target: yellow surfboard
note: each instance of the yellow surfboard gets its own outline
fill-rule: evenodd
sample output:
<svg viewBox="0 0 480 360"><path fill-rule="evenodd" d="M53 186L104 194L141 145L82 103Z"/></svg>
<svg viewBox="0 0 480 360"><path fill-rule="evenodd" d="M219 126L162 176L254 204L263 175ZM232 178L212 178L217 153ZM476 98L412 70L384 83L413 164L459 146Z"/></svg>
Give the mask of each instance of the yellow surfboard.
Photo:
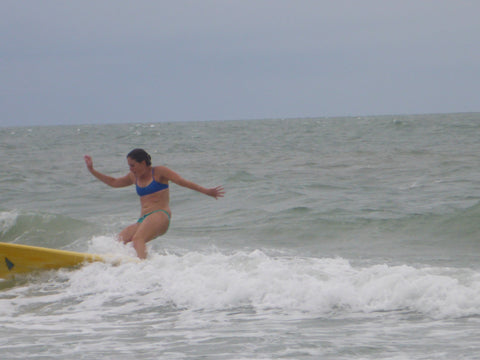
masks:
<svg viewBox="0 0 480 360"><path fill-rule="evenodd" d="M95 262L97 261L104 262L108 260L104 257L99 255L54 249L32 246L0 242L0 278L7 278L15 274L27 273L38 270L42 270L57 269L65 267L73 267L88 262Z"/></svg>

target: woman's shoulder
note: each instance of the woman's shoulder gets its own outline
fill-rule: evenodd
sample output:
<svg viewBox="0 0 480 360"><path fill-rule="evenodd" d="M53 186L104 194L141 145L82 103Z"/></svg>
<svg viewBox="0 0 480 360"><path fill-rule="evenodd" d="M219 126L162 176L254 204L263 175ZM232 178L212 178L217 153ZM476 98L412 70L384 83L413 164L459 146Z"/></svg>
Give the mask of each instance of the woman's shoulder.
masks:
<svg viewBox="0 0 480 360"><path fill-rule="evenodd" d="M153 171L153 174L156 179L160 179L160 181L164 181L169 179L169 174L171 171L168 167L164 166L154 166L152 167Z"/></svg>
<svg viewBox="0 0 480 360"><path fill-rule="evenodd" d="M164 173L169 171L169 168L165 166L152 166L153 171L155 174L159 174Z"/></svg>

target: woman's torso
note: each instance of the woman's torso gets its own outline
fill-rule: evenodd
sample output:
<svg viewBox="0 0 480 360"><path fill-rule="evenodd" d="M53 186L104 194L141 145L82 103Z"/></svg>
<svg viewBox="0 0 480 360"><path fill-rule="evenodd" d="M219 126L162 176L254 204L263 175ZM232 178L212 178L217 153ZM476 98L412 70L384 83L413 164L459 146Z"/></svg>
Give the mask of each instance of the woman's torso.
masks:
<svg viewBox="0 0 480 360"><path fill-rule="evenodd" d="M160 209L165 210L171 214L171 211L169 205L169 191L168 184L168 180L162 178L162 177L155 174L155 168L152 168L150 177L147 176L143 179L135 179L135 185L140 188L136 192L143 194L140 198L141 208L141 216ZM148 193L149 192L144 190L148 188L153 189L154 192ZM155 189L160 189L156 192ZM158 184L151 184L155 182ZM156 185L158 186L151 186Z"/></svg>

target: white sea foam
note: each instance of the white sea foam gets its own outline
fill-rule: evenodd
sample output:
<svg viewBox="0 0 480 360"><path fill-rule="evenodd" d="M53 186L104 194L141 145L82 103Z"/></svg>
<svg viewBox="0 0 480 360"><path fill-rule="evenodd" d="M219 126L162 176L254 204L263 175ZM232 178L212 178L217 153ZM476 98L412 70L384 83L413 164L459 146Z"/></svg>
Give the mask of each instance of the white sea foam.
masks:
<svg viewBox="0 0 480 360"><path fill-rule="evenodd" d="M18 217L18 213L15 209L11 211L0 211L0 234L4 234L15 225L16 221Z"/></svg>
<svg viewBox="0 0 480 360"><path fill-rule="evenodd" d="M349 316L354 313L397 312L413 312L426 317L443 318L480 315L480 274L474 270L468 269L378 265L358 267L341 258L276 257L258 250L250 252L237 251L230 253L215 251L202 252L188 251L182 254L159 254L151 251L148 260L139 262L125 262L114 265L106 263L92 263L75 270L63 270L42 275L51 277L49 281L36 283L37 291L42 295L16 299L13 303L16 307L45 304L54 307L68 307L70 316L81 313L85 317L95 317L106 312L121 314L157 306L173 306L190 310L220 311L248 306L257 312L297 313L302 312L311 316ZM111 237L95 237L89 249L101 253L116 253L122 256L132 256L133 248L118 243ZM12 312L12 303L1 308ZM22 287L15 292L30 291Z"/></svg>

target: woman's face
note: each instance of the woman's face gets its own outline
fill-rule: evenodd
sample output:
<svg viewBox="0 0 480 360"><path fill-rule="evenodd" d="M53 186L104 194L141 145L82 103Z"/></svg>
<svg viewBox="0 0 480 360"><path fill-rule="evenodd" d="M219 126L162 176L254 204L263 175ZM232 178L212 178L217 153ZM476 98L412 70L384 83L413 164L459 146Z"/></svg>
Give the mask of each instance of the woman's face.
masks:
<svg viewBox="0 0 480 360"><path fill-rule="evenodd" d="M135 176L142 175L145 171L147 167L145 161L140 162L140 163L135 160L131 158L127 158L127 160L129 167L130 170Z"/></svg>

